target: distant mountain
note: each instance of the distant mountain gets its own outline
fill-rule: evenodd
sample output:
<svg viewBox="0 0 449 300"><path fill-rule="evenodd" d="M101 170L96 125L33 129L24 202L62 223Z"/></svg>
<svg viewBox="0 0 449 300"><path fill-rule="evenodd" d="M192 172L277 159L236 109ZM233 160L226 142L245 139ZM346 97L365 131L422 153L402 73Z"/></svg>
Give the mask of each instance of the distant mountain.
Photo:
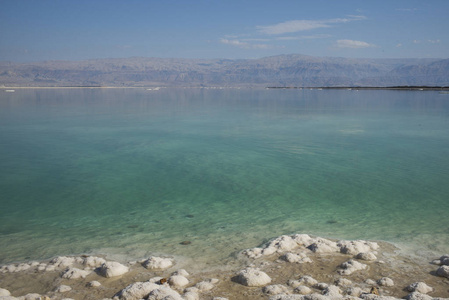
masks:
<svg viewBox="0 0 449 300"><path fill-rule="evenodd" d="M449 86L449 59L356 59L306 56L292 54L253 59L230 60L226 59L191 59L149 58L137 57L122 59L100 59L80 61L51 61L27 63L0 62L0 85L7 86L299 86L327 86L331 87L346 86L391 86L406 85Z"/></svg>

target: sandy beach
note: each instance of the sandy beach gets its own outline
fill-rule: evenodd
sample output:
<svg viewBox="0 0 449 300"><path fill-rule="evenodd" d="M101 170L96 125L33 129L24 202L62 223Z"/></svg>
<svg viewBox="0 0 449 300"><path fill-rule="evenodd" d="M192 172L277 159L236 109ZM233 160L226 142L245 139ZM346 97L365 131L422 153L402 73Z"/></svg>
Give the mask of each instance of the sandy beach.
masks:
<svg viewBox="0 0 449 300"><path fill-rule="evenodd" d="M24 262L0 266L0 299L165 299L303 299L439 299L449 297L449 256L443 254L439 257L413 257L406 255L394 245L384 242L333 240L301 234L280 236L259 247L244 249L234 255L233 265L223 266L201 271L170 256L161 257L153 256L133 261L110 261L107 256L61 256L45 261Z"/></svg>

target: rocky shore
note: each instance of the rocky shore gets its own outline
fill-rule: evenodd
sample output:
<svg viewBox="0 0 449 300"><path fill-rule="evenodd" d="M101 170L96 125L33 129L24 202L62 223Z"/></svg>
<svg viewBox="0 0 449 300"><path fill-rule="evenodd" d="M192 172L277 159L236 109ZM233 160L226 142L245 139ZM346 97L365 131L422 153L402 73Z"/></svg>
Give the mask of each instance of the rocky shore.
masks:
<svg viewBox="0 0 449 300"><path fill-rule="evenodd" d="M243 250L234 256L238 266L234 269L224 268L218 271L189 272L188 266L182 266L172 257L151 256L140 260L124 262L111 261L104 257L83 255L74 257L62 256L54 258L50 261L28 262L4 265L0 267L0 300L69 299L112 299L116 300L161 299L182 299L186 300L205 299L262 299L279 300L302 299L306 300L323 299L408 299L412 300L449 299L449 254L438 257L420 258L407 256L393 245L385 242L335 240L310 236L305 234L279 236L260 247Z"/></svg>

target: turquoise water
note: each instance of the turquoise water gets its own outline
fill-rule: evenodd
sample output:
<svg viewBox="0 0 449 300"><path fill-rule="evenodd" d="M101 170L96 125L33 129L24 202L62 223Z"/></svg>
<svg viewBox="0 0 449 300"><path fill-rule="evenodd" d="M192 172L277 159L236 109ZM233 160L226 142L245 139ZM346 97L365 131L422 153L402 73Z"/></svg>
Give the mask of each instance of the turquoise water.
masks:
<svg viewBox="0 0 449 300"><path fill-rule="evenodd" d="M153 253L172 254L197 262L223 263L236 251L255 246L276 235L302 232L329 237L375 239L391 241L419 251L449 252L449 96L430 91L271 90L259 89L163 89L156 91L141 89L20 89L13 93L0 92L0 263L83 253L102 253L129 258L140 258ZM191 241L191 245L179 245L184 241Z"/></svg>

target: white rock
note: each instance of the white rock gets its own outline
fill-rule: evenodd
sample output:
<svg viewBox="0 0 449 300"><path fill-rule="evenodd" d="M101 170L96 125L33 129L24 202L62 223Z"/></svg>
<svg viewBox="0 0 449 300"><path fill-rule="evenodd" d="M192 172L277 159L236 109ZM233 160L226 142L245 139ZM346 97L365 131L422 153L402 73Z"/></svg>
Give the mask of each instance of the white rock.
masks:
<svg viewBox="0 0 449 300"><path fill-rule="evenodd" d="M275 247L273 246L269 246L265 248L262 251L262 255L267 256L271 255L277 252L278 249Z"/></svg>
<svg viewBox="0 0 449 300"><path fill-rule="evenodd" d="M16 271L18 272L27 270L31 268L31 266L30 265L25 263L22 263L18 265Z"/></svg>
<svg viewBox="0 0 449 300"><path fill-rule="evenodd" d="M358 241L340 241L336 244L340 247L340 252L342 253L355 255L359 253L370 252L379 248L378 244L374 242L370 242L361 240L356 240Z"/></svg>
<svg viewBox="0 0 449 300"><path fill-rule="evenodd" d="M199 299L199 294L195 292L186 292L185 294L184 292L183 298L186 300L199 300L200 298Z"/></svg>
<svg viewBox="0 0 449 300"><path fill-rule="evenodd" d="M228 298L220 297L215 297L211 300L228 300Z"/></svg>
<svg viewBox="0 0 449 300"><path fill-rule="evenodd" d="M302 284L303 283L298 280L288 280L287 285L293 288L294 288L298 287L302 285Z"/></svg>
<svg viewBox="0 0 449 300"><path fill-rule="evenodd" d="M313 287L317 289L322 290L322 291L328 288L330 286L326 283L318 283L313 286Z"/></svg>
<svg viewBox="0 0 449 300"><path fill-rule="evenodd" d="M100 257L90 256L84 258L82 264L86 267L93 268L97 268L101 266L105 263L106 263L106 260Z"/></svg>
<svg viewBox="0 0 449 300"><path fill-rule="evenodd" d="M345 290L345 293L350 296L358 297L364 292L361 288L357 287L350 287Z"/></svg>
<svg viewBox="0 0 449 300"><path fill-rule="evenodd" d="M351 259L352 260L347 261L339 266L343 269L337 272L341 275L349 275L356 271L366 269L367 267L367 265L363 264Z"/></svg>
<svg viewBox="0 0 449 300"><path fill-rule="evenodd" d="M310 276L303 276L298 280L301 284L305 284L309 286L313 286L319 283L318 282L318 281L313 278Z"/></svg>
<svg viewBox="0 0 449 300"><path fill-rule="evenodd" d="M122 275L128 272L129 268L117 262L104 262L99 269L99 274L103 276L108 278Z"/></svg>
<svg viewBox="0 0 449 300"><path fill-rule="evenodd" d="M252 259L258 258L262 256L262 253L263 249L258 247L255 248L243 250L242 253L243 254L249 257L250 258L254 258Z"/></svg>
<svg viewBox="0 0 449 300"><path fill-rule="evenodd" d="M75 258L73 257L60 256L51 260L49 264L53 265L56 267L62 268L71 267L75 262Z"/></svg>
<svg viewBox="0 0 449 300"><path fill-rule="evenodd" d="M315 242L315 241L313 238L306 234L296 234L292 236L292 237L299 246L303 246L306 247Z"/></svg>
<svg viewBox="0 0 449 300"><path fill-rule="evenodd" d="M373 261L377 260L377 258L375 254L371 252L362 252L357 254L356 258L359 259L367 261Z"/></svg>
<svg viewBox="0 0 449 300"><path fill-rule="evenodd" d="M215 286L214 284L207 280L206 281L202 281L196 284L195 287L196 288L197 288L199 292L205 292L213 289Z"/></svg>
<svg viewBox="0 0 449 300"><path fill-rule="evenodd" d="M257 286L264 286L270 283L271 282L271 278L265 273L264 272L254 268L246 268L248 269L241 270L238 274L237 278L238 282L246 286L254 287Z"/></svg>
<svg viewBox="0 0 449 300"><path fill-rule="evenodd" d="M161 286L155 283L149 282L136 282L134 283L129 285L117 293L113 298L115 300L137 300L146 298L152 291L161 287Z"/></svg>
<svg viewBox="0 0 449 300"><path fill-rule="evenodd" d="M48 265L46 266L44 271L47 272L51 272L56 270L56 266L54 265Z"/></svg>
<svg viewBox="0 0 449 300"><path fill-rule="evenodd" d="M100 287L101 285L101 283L97 281L91 281L86 285L89 287Z"/></svg>
<svg viewBox="0 0 449 300"><path fill-rule="evenodd" d="M34 293L28 293L30 294L26 294L26 295L19 298L17 299L26 300L30 300L43 299L45 298L40 295L41 294Z"/></svg>
<svg viewBox="0 0 449 300"><path fill-rule="evenodd" d="M340 252L340 248L337 245L337 243L326 239L321 238L317 238L315 242L308 246L307 248L316 253L325 253Z"/></svg>
<svg viewBox="0 0 449 300"><path fill-rule="evenodd" d="M289 252L282 256L281 258L288 262L293 263L310 263L313 261L303 253L297 254Z"/></svg>
<svg viewBox="0 0 449 300"><path fill-rule="evenodd" d="M177 288L181 288L186 286L189 284L189 280L184 276L180 275L173 275L168 279L168 283L172 286Z"/></svg>
<svg viewBox="0 0 449 300"><path fill-rule="evenodd" d="M449 278L449 266L444 265L442 266L441 266L437 269L436 274L439 276Z"/></svg>
<svg viewBox="0 0 449 300"><path fill-rule="evenodd" d="M339 278L335 283L336 285L341 287L350 286L352 285L352 281L345 278Z"/></svg>
<svg viewBox="0 0 449 300"><path fill-rule="evenodd" d="M294 289L294 293L305 295L313 293L312 292L312 291L309 287L301 285L299 286L298 286Z"/></svg>
<svg viewBox="0 0 449 300"><path fill-rule="evenodd" d="M74 279L85 278L86 276L90 274L90 272L76 268L69 268L65 270L61 277L67 279Z"/></svg>
<svg viewBox="0 0 449 300"><path fill-rule="evenodd" d="M6 289L0 288L0 296L4 297L5 296L9 296L11 295L9 291Z"/></svg>
<svg viewBox="0 0 449 300"><path fill-rule="evenodd" d="M433 290L434 289L426 284L427 283L421 282L417 282L410 285L406 288L409 292L417 292L422 294L426 294L432 292Z"/></svg>
<svg viewBox="0 0 449 300"><path fill-rule="evenodd" d="M422 294L418 292L413 292L405 297L405 299L410 300L431 300L434 299L430 296L423 294Z"/></svg>
<svg viewBox="0 0 449 300"><path fill-rule="evenodd" d="M150 300L183 300L180 294L169 287L165 286L159 286L159 288L152 291L150 293L147 299Z"/></svg>
<svg viewBox="0 0 449 300"><path fill-rule="evenodd" d="M337 298L342 296L342 292L339 287L338 287L334 285L329 285L328 287L323 290L323 295L334 298Z"/></svg>
<svg viewBox="0 0 449 300"><path fill-rule="evenodd" d="M279 251L289 251L294 249L298 247L298 243L291 237L286 235L283 235L270 242L269 246L272 247L276 248Z"/></svg>
<svg viewBox="0 0 449 300"><path fill-rule="evenodd" d="M375 281L371 279L366 279L365 282L365 284L372 286L377 284L376 281Z"/></svg>
<svg viewBox="0 0 449 300"><path fill-rule="evenodd" d="M172 265L173 267L173 262L171 259L167 258L165 258L152 256L143 262L143 266L148 269L166 269L171 267Z"/></svg>
<svg viewBox="0 0 449 300"><path fill-rule="evenodd" d="M268 295L287 294L290 294L290 290L285 286L280 284L275 284L277 285L272 285L266 286L262 289L263 293L267 294Z"/></svg>
<svg viewBox="0 0 449 300"><path fill-rule="evenodd" d="M378 280L377 281L378 285L383 286L389 287L394 286L394 282L391 278L385 277L382 278Z"/></svg>
<svg viewBox="0 0 449 300"><path fill-rule="evenodd" d="M69 286L65 285L60 285L60 286L56 288L55 292L62 293L67 292L72 290L73 289Z"/></svg>

